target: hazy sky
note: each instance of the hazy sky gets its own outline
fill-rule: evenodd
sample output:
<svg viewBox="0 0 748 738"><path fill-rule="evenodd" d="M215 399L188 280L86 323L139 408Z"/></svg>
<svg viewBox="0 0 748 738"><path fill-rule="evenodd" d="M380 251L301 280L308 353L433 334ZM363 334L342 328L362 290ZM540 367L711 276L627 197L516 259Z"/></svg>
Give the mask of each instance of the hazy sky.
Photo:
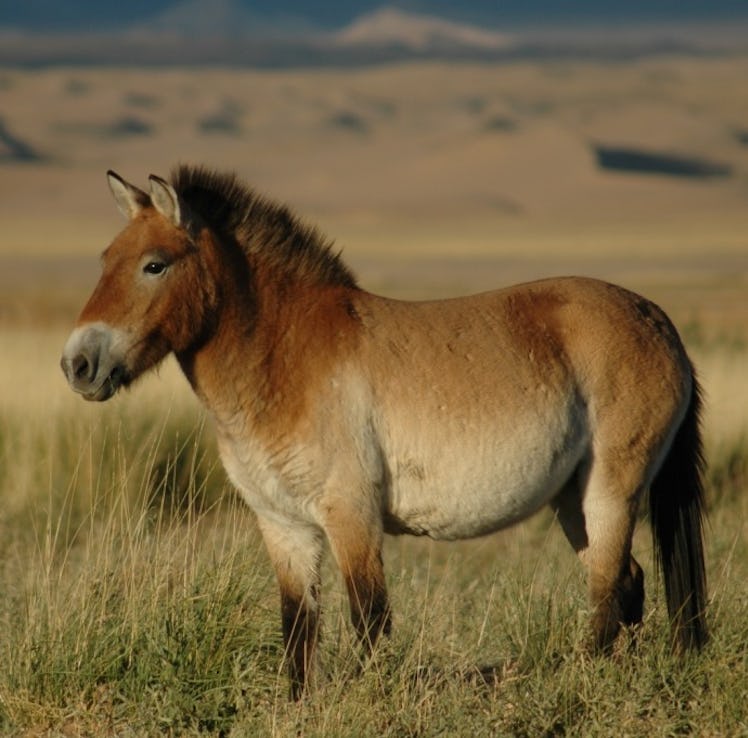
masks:
<svg viewBox="0 0 748 738"><path fill-rule="evenodd" d="M297 16L322 27L343 25L359 15L385 5L392 5L415 12L436 13L454 18L498 26L519 23L564 24L631 21L720 20L748 16L748 0L603 0L472 0L468 3L458 4L451 0L328 0L322 3L310 3L306 0L218 0L237 4L261 16ZM99 0L0 0L0 25L47 29L95 28L139 22L171 6L187 3L196 3L202 0L128 0L122 3L106 2ZM211 7L211 0L203 0L207 9Z"/></svg>

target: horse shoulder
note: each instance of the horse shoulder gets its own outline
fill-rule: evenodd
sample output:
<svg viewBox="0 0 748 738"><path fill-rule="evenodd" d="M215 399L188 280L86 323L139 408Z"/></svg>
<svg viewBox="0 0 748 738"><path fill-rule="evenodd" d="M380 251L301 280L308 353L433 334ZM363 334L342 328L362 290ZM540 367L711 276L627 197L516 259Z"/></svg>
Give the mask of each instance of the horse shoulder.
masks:
<svg viewBox="0 0 748 738"><path fill-rule="evenodd" d="M245 361L248 370L228 405L228 411L217 414L216 420L221 458L231 480L253 509L311 518L313 501L329 489L360 487L363 476L376 477L378 472L372 470L378 463L371 438L369 386L361 371L357 356L359 320L348 294L319 295L311 308L285 313L274 327L273 336L264 336L256 354L264 359ZM230 357L224 357L224 364L230 363Z"/></svg>

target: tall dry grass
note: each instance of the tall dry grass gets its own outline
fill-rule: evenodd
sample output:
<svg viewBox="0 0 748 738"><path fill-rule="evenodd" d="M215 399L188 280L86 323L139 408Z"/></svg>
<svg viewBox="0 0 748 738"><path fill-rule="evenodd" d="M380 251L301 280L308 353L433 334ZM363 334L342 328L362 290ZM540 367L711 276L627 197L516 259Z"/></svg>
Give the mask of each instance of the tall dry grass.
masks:
<svg viewBox="0 0 748 738"><path fill-rule="evenodd" d="M3 330L0 363L0 664L0 731L22 735L437 735L734 735L748 731L748 711L741 688L748 680L748 544L744 490L748 465L748 389L743 380L747 350L742 346L705 342L693 348L708 399L705 429L710 460L708 550L713 640L704 654L681 661L671 656L662 596L653 569L645 524L635 540L636 556L646 565L649 597L637 647L605 660L591 659L586 650L586 605L582 572L549 513L510 531L473 542L442 544L405 538L389 540L384 555L395 612L395 633L371 662L361 663L347 619L344 593L332 567L325 572L323 662L324 677L317 693L299 706L287 703L275 584L252 518L228 488L216 461L209 425L173 364L106 405L88 405L68 391L56 363L65 332L51 329Z"/></svg>

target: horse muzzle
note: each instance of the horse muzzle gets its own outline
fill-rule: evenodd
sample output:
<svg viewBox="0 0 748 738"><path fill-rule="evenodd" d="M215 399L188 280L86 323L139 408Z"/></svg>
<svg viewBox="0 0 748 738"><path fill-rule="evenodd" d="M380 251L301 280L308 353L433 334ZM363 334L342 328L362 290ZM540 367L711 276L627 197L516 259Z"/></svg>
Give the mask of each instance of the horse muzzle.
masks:
<svg viewBox="0 0 748 738"><path fill-rule="evenodd" d="M61 363L61 367L72 389L89 401L105 401L112 397L120 387L127 382L128 373L123 358L125 353L117 349L122 340L118 333L102 322L80 326L73 331L64 348Z"/></svg>

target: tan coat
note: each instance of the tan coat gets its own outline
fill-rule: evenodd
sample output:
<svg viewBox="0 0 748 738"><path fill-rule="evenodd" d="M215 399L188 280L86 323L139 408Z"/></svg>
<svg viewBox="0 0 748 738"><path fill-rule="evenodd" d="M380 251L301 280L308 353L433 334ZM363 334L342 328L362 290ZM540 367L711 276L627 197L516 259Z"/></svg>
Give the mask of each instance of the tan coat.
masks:
<svg viewBox="0 0 748 738"><path fill-rule="evenodd" d="M316 233L231 179L182 167L171 184L153 177L148 195L110 173L110 186L131 223L104 254L104 273L64 351L63 366L74 389L90 399L104 400L173 350L191 384L215 420L221 457L229 477L256 514L279 580L293 694L297 697L308 683L316 638L320 559L327 541L347 583L354 625L368 647L391 625L381 557L382 533L406 533L448 540L478 536L511 525L550 503L588 571L595 646L607 650L620 626L640 622L644 591L641 569L630 553L638 500L650 489L654 533L661 559L676 638L682 648L705 641L698 386L678 334L664 313L650 302L617 286L585 278L550 279L460 299L410 303L386 299L363 291Z"/></svg>

